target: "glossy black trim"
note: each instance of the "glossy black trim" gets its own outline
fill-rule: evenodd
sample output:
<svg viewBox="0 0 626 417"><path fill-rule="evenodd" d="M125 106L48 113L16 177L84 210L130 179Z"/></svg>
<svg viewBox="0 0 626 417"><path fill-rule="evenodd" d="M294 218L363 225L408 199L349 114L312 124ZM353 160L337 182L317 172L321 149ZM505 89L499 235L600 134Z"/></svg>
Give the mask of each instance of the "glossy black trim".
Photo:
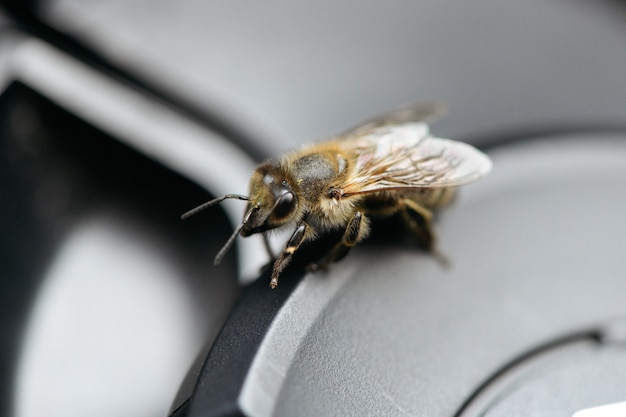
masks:
<svg viewBox="0 0 626 417"><path fill-rule="evenodd" d="M180 413L180 407L172 416L180 417L227 417L244 416L243 411L239 408L238 399L246 377L264 337L279 311L305 274L304 268L290 268L292 269L282 275L279 287L274 290L269 289L270 276L269 271L245 288L215 341L201 368L192 396L186 407L186 413Z"/></svg>
<svg viewBox="0 0 626 417"><path fill-rule="evenodd" d="M27 85L14 81L0 95L0 189L4 198L0 207L0 271L0 372L0 416L11 415L17 398L14 391L23 339L38 292L58 250L71 232L85 219L102 212L118 214L175 243L184 262L189 262L190 271L205 264L206 254L216 252L229 232L230 226L221 207L215 206L189 224L181 222L179 215L191 202L207 199L207 193L203 188L66 110ZM235 253L226 256L221 266L211 273L219 287L223 299L214 301L216 316L211 318L211 326L219 326L231 307L238 291ZM213 339L210 328L201 337ZM37 126L27 130L23 126Z"/></svg>

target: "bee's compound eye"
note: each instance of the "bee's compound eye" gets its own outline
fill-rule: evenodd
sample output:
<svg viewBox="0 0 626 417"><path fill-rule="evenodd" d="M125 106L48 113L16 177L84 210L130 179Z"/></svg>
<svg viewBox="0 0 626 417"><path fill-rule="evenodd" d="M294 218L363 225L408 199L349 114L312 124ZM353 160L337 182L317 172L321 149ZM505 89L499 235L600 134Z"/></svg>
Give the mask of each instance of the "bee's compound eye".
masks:
<svg viewBox="0 0 626 417"><path fill-rule="evenodd" d="M272 213L275 218L280 219L285 217L289 215L294 209L296 204L296 200L294 194L291 192L286 192L280 196Z"/></svg>

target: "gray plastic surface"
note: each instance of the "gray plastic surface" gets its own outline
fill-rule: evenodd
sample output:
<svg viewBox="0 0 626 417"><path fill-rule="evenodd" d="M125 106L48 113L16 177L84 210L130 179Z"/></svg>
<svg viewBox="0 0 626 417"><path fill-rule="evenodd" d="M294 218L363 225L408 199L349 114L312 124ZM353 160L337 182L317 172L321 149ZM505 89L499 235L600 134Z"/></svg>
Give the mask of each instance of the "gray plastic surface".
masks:
<svg viewBox="0 0 626 417"><path fill-rule="evenodd" d="M402 246L390 248L359 246L327 275L313 274L306 277L283 307L260 348L240 398L240 404L249 416L389 415L452 416L479 385L508 361L558 336L588 328L611 318L626 315L626 261L623 256L626 243L626 134L605 134L536 140L492 151L495 171L485 180L464 189L454 206L442 213L438 222L439 248L454 262L451 268L443 269L433 258Z"/></svg>
<svg viewBox="0 0 626 417"><path fill-rule="evenodd" d="M486 417L531 416L553 417L570 416L583 409L620 402L626 400L626 346L603 347L587 344L568 349L559 350L549 357L549 362L540 367L529 368L526 373L506 388L497 399L478 415Z"/></svg>
<svg viewBox="0 0 626 417"><path fill-rule="evenodd" d="M623 123L626 83L622 82L626 65L626 50L623 46L625 9L622 2L605 0L593 2L562 0L520 1L477 0L455 1L426 0L418 1L300 2L270 1L257 4L243 1L209 2L200 0L160 1L147 0L109 1L50 0L41 3L42 15L56 27L73 35L133 71L194 101L199 107L217 110L238 120L241 126L262 139L270 155L306 141L327 137L373 115L405 103L420 100L441 100L450 106L451 114L437 125L436 135L454 138L471 136L484 141L483 132L533 128L549 125L600 123Z"/></svg>

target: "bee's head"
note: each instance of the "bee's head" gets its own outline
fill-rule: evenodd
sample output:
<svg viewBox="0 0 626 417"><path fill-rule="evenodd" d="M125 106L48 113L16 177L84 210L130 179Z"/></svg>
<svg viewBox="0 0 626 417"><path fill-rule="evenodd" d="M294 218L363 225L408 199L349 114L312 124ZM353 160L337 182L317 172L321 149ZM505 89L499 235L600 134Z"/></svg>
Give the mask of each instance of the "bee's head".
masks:
<svg viewBox="0 0 626 417"><path fill-rule="evenodd" d="M298 210L298 197L284 173L277 165L269 162L258 167L251 178L249 188L249 201L240 235L245 237L257 233L264 232L285 225L296 217Z"/></svg>
<svg viewBox="0 0 626 417"><path fill-rule="evenodd" d="M292 188L283 171L275 164L268 162L258 167L251 178L249 187L250 195L246 196L235 194L229 194L209 201L183 214L182 219L187 218L226 199L236 199L248 201L246 210L241 222L216 256L214 263L219 264L224 255L232 245L239 234L244 237L270 230L286 224L297 217L298 209L298 199L296 193Z"/></svg>

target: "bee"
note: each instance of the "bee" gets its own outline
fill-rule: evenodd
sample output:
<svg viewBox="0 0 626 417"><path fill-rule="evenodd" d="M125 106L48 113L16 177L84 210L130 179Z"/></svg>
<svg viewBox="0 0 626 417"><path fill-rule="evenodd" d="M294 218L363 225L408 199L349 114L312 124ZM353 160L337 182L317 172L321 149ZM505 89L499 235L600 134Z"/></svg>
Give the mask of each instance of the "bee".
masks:
<svg viewBox="0 0 626 417"><path fill-rule="evenodd" d="M344 230L341 240L332 248L321 262L312 265L312 269L324 268L346 256L350 249L368 236L372 218L400 215L409 231L419 238L427 249L433 249L434 235L432 228L433 212L451 202L457 186L476 181L490 172L492 165L489 157L469 144L431 136L427 123L440 112L440 106L433 104L422 104L404 107L369 120L329 140L304 147L275 159L268 160L257 167L250 179L248 195L230 194L214 199L183 214L183 219L226 199L247 200L247 205L241 222L215 258L215 265L219 263L238 235L245 237L255 234L262 234L268 252L274 260L269 286L274 290L278 285L279 277L301 245L331 231ZM281 253L274 258L268 242L267 232L281 228L293 228L292 233Z"/></svg>

